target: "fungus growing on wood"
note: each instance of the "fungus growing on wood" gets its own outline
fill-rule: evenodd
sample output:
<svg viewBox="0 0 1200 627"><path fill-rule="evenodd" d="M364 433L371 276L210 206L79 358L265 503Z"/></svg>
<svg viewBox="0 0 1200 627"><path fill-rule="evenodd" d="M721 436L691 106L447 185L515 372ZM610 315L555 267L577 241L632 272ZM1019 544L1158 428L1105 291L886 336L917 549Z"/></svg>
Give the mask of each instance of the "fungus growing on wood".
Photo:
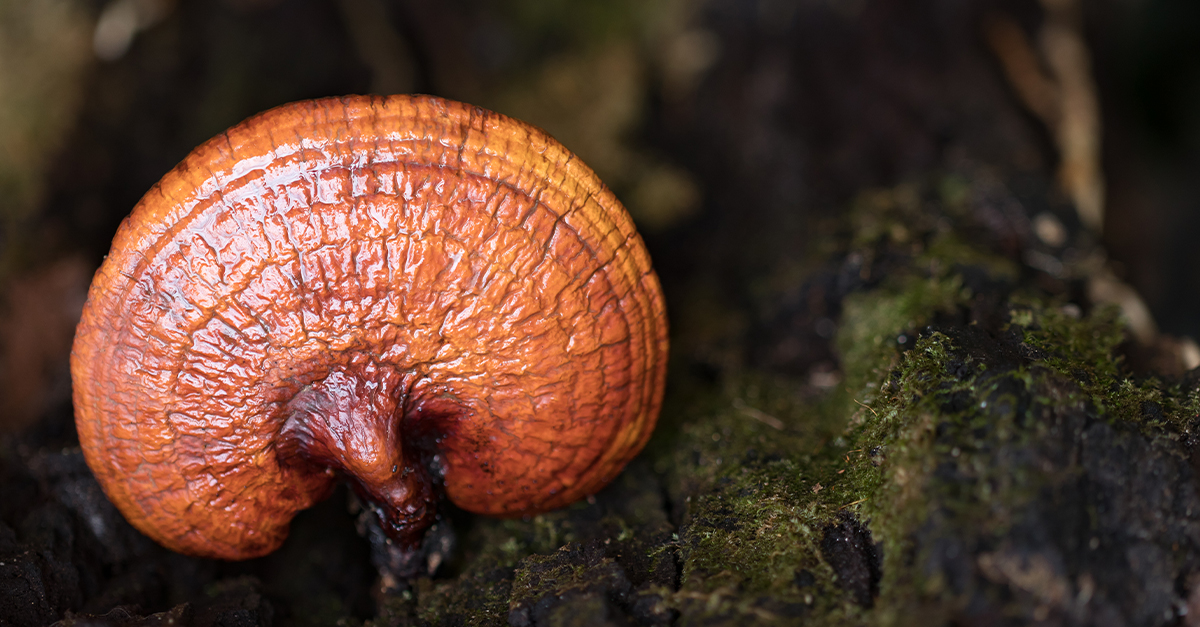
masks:
<svg viewBox="0 0 1200 627"><path fill-rule="evenodd" d="M667 349L665 308L657 278L627 212L590 169L540 129L483 109L432 97L341 97L295 103L257 115L201 145L147 193L121 227L91 289L71 355L76 419L85 457L107 494L134 526L171 549L195 555L241 560L278 548L295 513L328 496L341 475L378 511L391 537L412 546L434 518L440 493L467 511L515 517L558 508L601 489L643 447L653 428L662 399Z"/></svg>

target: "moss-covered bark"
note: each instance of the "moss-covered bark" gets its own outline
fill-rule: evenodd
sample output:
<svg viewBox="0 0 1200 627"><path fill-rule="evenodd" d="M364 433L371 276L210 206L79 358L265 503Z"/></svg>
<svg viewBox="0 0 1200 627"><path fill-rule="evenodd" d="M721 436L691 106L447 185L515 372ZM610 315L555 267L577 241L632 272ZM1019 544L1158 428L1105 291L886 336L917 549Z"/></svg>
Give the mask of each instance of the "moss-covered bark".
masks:
<svg viewBox="0 0 1200 627"><path fill-rule="evenodd" d="M1191 429L1200 407L1194 386L1129 377L1118 351L1125 334L1114 309L1086 311L1038 283L1045 278L998 251L974 212L945 190L970 185L954 180L872 194L861 201L831 262L818 265L809 283L849 274L844 293L826 294L841 309L834 338L841 372L788 376L749 367L711 379L676 364L662 425L644 456L595 502L529 521L474 521L475 556L460 579L418 583L395 623L432 624L460 618L467 624L560 625L639 624L943 624L947 623L1168 624L1181 617L1200 553L1200 508L1191 456ZM488 614L449 611L466 590L480 590L478 572L494 573Z"/></svg>
<svg viewBox="0 0 1200 627"><path fill-rule="evenodd" d="M1200 506L1192 451L1200 394L1192 383L1130 377L1119 353L1124 331L1115 310L1071 303L1072 280L1053 279L1018 262L1036 241L1006 252L980 215L970 183L952 178L864 195L845 223L830 226L830 246L808 270L798 298L781 299L782 290L761 289L761 321L745 335L774 346L801 332L822 339L840 362L836 371L819 365L800 373L752 360L718 371L677 358L660 426L645 453L611 486L585 503L527 520L494 520L452 513L447 522L459 541L436 576L399 583L378 594L374 625L620 625L1172 624L1184 617L1200 560ZM43 590L70 589L71 560L88 560L82 529L98 519L132 544L107 561L111 570L155 559L106 504L86 502L88 476L50 468L38 476L68 537L50 538L6 565L39 575ZM236 614L249 623L325 624L352 611L334 595L268 586L268 590L236 579L162 615L96 618L103 624L149 624L172 617L184 624L207 625ZM317 549L285 550L279 568L338 566ZM292 613L274 616L271 599L286 599ZM778 325L780 314L803 324ZM78 467L69 455L55 466Z"/></svg>
<svg viewBox="0 0 1200 627"><path fill-rule="evenodd" d="M479 14L475 3L395 3L422 68L414 87L489 105L548 128L599 170L640 219L672 302L673 347L669 399L650 447L611 486L587 502L527 520L495 520L448 512L458 548L430 554L444 562L434 576L379 585L343 494L298 518L282 551L254 563L220 564L170 554L136 533L104 499L72 442L64 351L56 403L35 432L0 441L0 624L43 625L66 615L64 625L640 625L1179 624L1200 611L1200 505L1197 501L1197 384L1132 376L1120 356L1124 335L1114 311L1090 308L1081 289L1096 250L1042 176L1054 168L1039 128L1019 110L977 36L985 11L1029 3L762 2L658 3L515 0ZM111 230L152 182L200 140L258 109L311 95L373 90L332 6L351 3L191 3L140 39L127 64L103 65L92 82L79 126L48 182L48 228L22 248L104 253ZM939 167L960 173L857 195L843 220L814 228L862 187ZM1035 217L1059 225L1067 239L1048 243L1031 232ZM290 12L286 18L234 9L236 4ZM645 24L631 17L643 9L662 14Z"/></svg>

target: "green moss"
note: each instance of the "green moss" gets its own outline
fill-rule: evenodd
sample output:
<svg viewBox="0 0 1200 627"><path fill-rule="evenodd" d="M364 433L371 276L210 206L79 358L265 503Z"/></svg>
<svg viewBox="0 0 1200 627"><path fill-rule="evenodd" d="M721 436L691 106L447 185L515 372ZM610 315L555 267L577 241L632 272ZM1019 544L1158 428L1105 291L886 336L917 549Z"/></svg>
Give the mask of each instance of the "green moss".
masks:
<svg viewBox="0 0 1200 627"><path fill-rule="evenodd" d="M467 626L506 625L513 588L514 569L531 556L552 553L561 546L577 539L572 518L588 503L582 502L569 508L525 519L499 519L472 517L461 538L465 546L463 564L459 565L461 572L450 578L420 578L408 589L383 601L377 625L437 625L451 623Z"/></svg>
<svg viewBox="0 0 1200 627"><path fill-rule="evenodd" d="M1178 437L1200 412L1196 394L1152 379L1137 381L1126 376L1116 350L1126 335L1115 310L1101 308L1081 319L1076 308L1027 297L1014 297L1007 307L1008 323L990 332L952 321L955 337L934 331L914 336L937 318L961 321L980 295L965 287L964 271L981 272L992 285L1013 285L1020 274L1012 262L958 238L969 229L960 224L949 229L920 214L920 193L900 188L861 199L851 240L864 268L898 256L909 261L886 272L884 281L873 289L853 293L845 299L836 342L846 379L848 427L844 446L846 466L838 484L823 494L837 497L865 521L883 548L883 578L877 612L848 615L879 624L914 624L945 620L963 607L967 597L944 578L930 549L938 541L916 542L922 529L940 529L949 537L986 544L1004 538L1041 492L1070 479L1070 471L1027 460L1039 441L1052 436L1050 416L1084 412L1170 438ZM813 496L806 508L823 513L810 520L828 522L828 504ZM966 193L950 184L941 196L958 198ZM825 616L835 622L843 617L838 608L828 607ZM954 211L948 209L940 220L954 220ZM812 536L802 539L813 554Z"/></svg>
<svg viewBox="0 0 1200 627"><path fill-rule="evenodd" d="M842 596L833 580L833 572L818 556L822 528L837 515L837 498L827 486L837 483L836 465L846 424L845 413L834 409L846 401L840 391L818 392L789 379L748 372L730 378L719 390L682 384L669 399L663 422L646 451L672 500L685 507L681 530L675 543L681 564L680 589L666 596L665 602L684 614L683 624L706 617L756 621L822 610L819 605ZM815 584L802 588L794 582L800 570L807 570L815 579ZM755 601L770 598L769 607Z"/></svg>
<svg viewBox="0 0 1200 627"><path fill-rule="evenodd" d="M678 559L679 589L657 584L636 593L681 613L676 624L895 624L944 623L965 606L967 595L947 578L933 547L944 537L963 542L963 552L1002 542L1044 491L1072 480L1070 465L1047 465L1037 458L1038 443L1051 439L1063 415L1131 424L1156 437L1176 438L1200 411L1200 395L1152 380L1129 379L1115 350L1125 336L1115 311L1099 309L1084 317L1055 301L1007 294L1020 275L1014 262L958 238L971 231L948 205L970 196L950 181L930 192L914 186L860 198L846 264L861 268L862 287L844 298L835 343L844 377L838 385L818 387L794 378L728 366L717 383L691 377L676 363L660 425L641 459L617 481L603 521L603 537L657 565ZM573 612L595 603L616 572L609 556L584 563L564 555L595 534L579 522L601 511L584 504L524 521L475 520L467 539L468 565L455 580L423 581L398 611L418 623L468 616L464 624L503 624L510 610L531 611L548 591L578 597L554 611ZM826 532L847 512L864 522L882 547L883 575L875 610L858 606L821 550ZM987 329L965 321L983 309L988 312ZM616 499L628 504L618 512L611 508ZM463 613L471 602L481 613Z"/></svg>
<svg viewBox="0 0 1200 627"><path fill-rule="evenodd" d="M940 313L953 314L975 297L964 285L961 267L978 267L998 282L1017 276L1012 262L984 254L954 239L951 229L929 218L917 187L870 194L860 199L850 255L870 275L872 265L900 256L905 265L890 269L884 283L846 297L836 341L845 381L831 389L817 391L794 380L745 371L727 378L722 389L706 392L693 387L678 395L689 401L668 406L663 416L687 416L686 422L664 422L647 452L656 459L655 468L668 477L668 489L686 502L687 512L679 539L682 568L681 590L670 601L690 620L726 619L755 622L779 617L779 607L766 607L753 601L767 597L793 611L800 606L809 621L839 624L870 618L841 588L834 570L821 555L821 540L827 528L846 510L868 515L885 502L898 507L911 506L912 520L894 520L896 528L911 528L920 509L921 459L928 452L918 432L927 427L905 407L893 402L880 385L897 366L903 368L902 387L913 393L921 380L935 378L944 367L947 347L928 338L902 356L900 350ZM898 463L899 472L885 472L880 449ZM806 587L796 584L801 571L812 580ZM884 554L903 554L885 547Z"/></svg>
<svg viewBox="0 0 1200 627"><path fill-rule="evenodd" d="M1020 301L1014 305L1013 324L1023 332L1024 341L1044 353L1043 364L1061 374L1078 382L1084 399L1091 402L1109 419L1130 422L1138 425L1148 432L1163 431L1181 435L1200 413L1200 394L1196 389L1186 390L1177 382L1165 382L1153 377L1135 381L1123 372L1123 362L1116 352L1119 345L1126 339L1119 310L1113 306L1099 308L1083 321L1072 308L1050 307Z"/></svg>
<svg viewBox="0 0 1200 627"><path fill-rule="evenodd" d="M432 581L426 577L416 582L415 593L416 607L412 614L417 620L417 624L439 625L453 623L471 627L506 624L511 586L511 575L507 569L491 567L474 569L453 581Z"/></svg>
<svg viewBox="0 0 1200 627"><path fill-rule="evenodd" d="M843 302L842 324L835 342L849 389L862 390L894 367L901 343L931 321L934 314L951 312L969 303L973 295L964 285L962 269L976 268L991 281L1011 284L1020 274L1015 262L963 238L963 233L975 230L964 215L963 199L970 194L961 178L947 177L931 185L906 185L863 193L854 201L849 219L852 229L848 259L861 266L860 277L867 279L882 265L885 278L881 285L848 295Z"/></svg>
<svg viewBox="0 0 1200 627"><path fill-rule="evenodd" d="M904 280L894 282L876 291L852 294L843 301L843 323L836 341L849 389L868 391L881 376L893 368L899 356L900 342L913 341L905 334L915 332L928 323L937 312L953 311L957 306L969 300L970 293L962 285L960 275L926 278L911 276Z"/></svg>
<svg viewBox="0 0 1200 627"><path fill-rule="evenodd" d="M935 559L927 542L918 547L913 540L923 527L954 528L951 537L983 546L1001 541L1042 492L1072 478L1070 465L1050 465L1037 461L1038 443L1059 433L1053 416L1094 415L1115 423L1133 424L1144 431L1174 439L1197 414L1196 395L1151 379L1137 382L1124 375L1116 348L1125 336L1116 311L1102 308L1081 319L1071 309L1027 299L1011 306L1008 324L992 334L965 326L954 339L937 331L920 338L912 349L891 360L896 366L859 389L865 405L857 411L848 440L858 449L867 451L846 474L863 501L853 508L867 520L885 555L879 612L871 617L882 624L913 624L945 618L962 607L967 598L936 570L921 567ZM860 295L852 311L873 313L845 319L841 341L887 330L880 310L896 306L897 296L881 291ZM879 365L889 363L871 350L847 351ZM912 327L904 316L894 318L893 332Z"/></svg>

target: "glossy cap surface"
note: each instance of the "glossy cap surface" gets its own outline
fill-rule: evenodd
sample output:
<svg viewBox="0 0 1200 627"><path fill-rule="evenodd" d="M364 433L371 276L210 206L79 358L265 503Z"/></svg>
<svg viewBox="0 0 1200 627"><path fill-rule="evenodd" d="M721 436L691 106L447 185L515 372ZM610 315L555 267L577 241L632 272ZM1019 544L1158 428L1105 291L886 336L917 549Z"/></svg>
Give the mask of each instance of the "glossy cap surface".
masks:
<svg viewBox="0 0 1200 627"><path fill-rule="evenodd" d="M91 287L71 356L76 420L86 459L109 497L135 526L169 548L189 554L235 559L265 554L281 544L293 514L327 495L342 468L279 444L288 418L323 405L304 396L346 378L352 399L365 398L383 414L370 439L344 433L349 454L366 455L363 483L387 481L417 463L444 469L444 491L460 508L509 517L558 508L603 487L643 447L653 428L662 398L667 350L665 305L647 254L625 210L590 170L544 131L472 106L431 97L392 96L327 99L289 104L258 115L203 144L150 190L122 225Z"/></svg>

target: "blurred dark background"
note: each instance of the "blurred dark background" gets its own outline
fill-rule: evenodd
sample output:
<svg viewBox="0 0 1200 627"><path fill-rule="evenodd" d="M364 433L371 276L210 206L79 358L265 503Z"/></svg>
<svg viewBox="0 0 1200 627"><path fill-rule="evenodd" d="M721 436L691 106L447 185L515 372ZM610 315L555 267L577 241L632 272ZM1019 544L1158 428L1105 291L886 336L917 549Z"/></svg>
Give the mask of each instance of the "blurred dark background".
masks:
<svg viewBox="0 0 1200 627"><path fill-rule="evenodd" d="M705 353L710 361L739 360L740 306L755 292L799 280L821 247L807 235L863 191L937 173L992 180L1018 202L1048 202L1022 193L1024 182L1053 180L1068 158L1055 121L1021 85L1020 60L1028 55L1030 72L1079 85L1099 106L1097 183L1104 210L1102 236L1116 273L1143 296L1163 332L1200 336L1199 210L1200 175L1200 6L1189 0L753 0L455 0L433 3L410 0L0 0L0 363L4 384L2 424L11 432L54 413L59 440L71 442L66 354L86 285L121 219L153 183L201 141L256 112L290 101L338 94L423 92L471 102L541 125L583 158L623 199L643 231L671 300L677 350ZM1082 38L1084 59L1064 76L1045 53L1056 14ZM699 307L732 312L721 323L688 314ZM1069 185L1054 202L1071 203Z"/></svg>

